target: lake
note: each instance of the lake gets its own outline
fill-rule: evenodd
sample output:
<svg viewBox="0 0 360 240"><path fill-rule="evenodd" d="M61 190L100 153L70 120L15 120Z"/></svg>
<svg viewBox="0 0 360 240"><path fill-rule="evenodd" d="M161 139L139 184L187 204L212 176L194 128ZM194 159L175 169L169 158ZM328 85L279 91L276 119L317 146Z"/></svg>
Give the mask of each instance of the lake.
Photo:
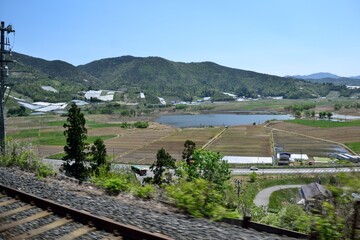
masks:
<svg viewBox="0 0 360 240"><path fill-rule="evenodd" d="M193 127L221 126L226 126L247 125L255 123L260 124L272 119L283 120L288 120L294 118L290 115L286 115L264 114L247 114L243 115L239 114L207 114L187 115L162 115L154 121L164 124L182 128Z"/></svg>

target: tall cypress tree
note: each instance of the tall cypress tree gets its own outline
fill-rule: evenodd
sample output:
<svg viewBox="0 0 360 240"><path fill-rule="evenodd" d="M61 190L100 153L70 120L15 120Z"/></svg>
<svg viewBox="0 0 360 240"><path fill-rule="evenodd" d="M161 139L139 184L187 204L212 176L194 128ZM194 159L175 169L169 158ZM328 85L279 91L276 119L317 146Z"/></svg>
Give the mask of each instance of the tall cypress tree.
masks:
<svg viewBox="0 0 360 240"><path fill-rule="evenodd" d="M87 130L85 126L86 119L85 121L84 115L74 102L68 112L67 122L62 126L67 130L63 131L66 138L66 146L64 146L65 155L63 158L64 161L63 166L66 174L76 178L80 180L85 180L89 175L89 168L86 164L86 154L85 150L88 149L88 144L85 142L87 138Z"/></svg>

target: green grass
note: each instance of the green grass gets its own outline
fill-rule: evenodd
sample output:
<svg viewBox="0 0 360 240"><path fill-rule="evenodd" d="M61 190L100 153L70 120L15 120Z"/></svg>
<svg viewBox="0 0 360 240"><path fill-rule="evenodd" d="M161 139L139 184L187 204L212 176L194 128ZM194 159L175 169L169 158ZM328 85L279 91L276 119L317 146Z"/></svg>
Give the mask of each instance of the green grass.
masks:
<svg viewBox="0 0 360 240"><path fill-rule="evenodd" d="M62 127L66 121L50 121L52 122L47 122L46 125L49 126L61 126Z"/></svg>
<svg viewBox="0 0 360 240"><path fill-rule="evenodd" d="M112 123L114 124L108 123L100 123L92 121L86 121L86 127L93 128L97 128L114 127L120 127L124 124L122 123ZM62 127L66 122L65 120L63 121L55 121L47 122L46 125L49 126L60 126Z"/></svg>
<svg viewBox="0 0 360 240"><path fill-rule="evenodd" d="M58 153L47 156L47 158L52 159L63 160L61 159L65 156L65 152L60 152L62 153ZM112 156L107 155L106 158L107 161L110 162L111 162L112 158Z"/></svg>
<svg viewBox="0 0 360 240"><path fill-rule="evenodd" d="M317 179L312 176L300 175L294 176L290 175L281 176L281 174L278 178L270 179L266 179L268 178L260 179L259 177L259 187L260 189L264 189L270 187L278 185L282 185L299 184L307 184L316 181L316 180Z"/></svg>
<svg viewBox="0 0 360 240"><path fill-rule="evenodd" d="M23 130L18 133L14 134L9 134L9 137L16 139L31 138L35 138L32 142L33 144L46 145L64 146L66 144L65 139L64 132L62 131L46 132L41 132L40 133L38 129L33 129L29 130ZM106 140L117 136L115 135L105 135L103 136L89 136L88 135L86 143L90 143L94 142L97 138L100 138L105 141Z"/></svg>
<svg viewBox="0 0 360 240"><path fill-rule="evenodd" d="M63 134L63 132L45 132L47 133L42 133L40 137L34 141L33 142L34 144L45 145L64 146L66 145L65 137ZM105 141L106 140L117 136L115 135L105 135L103 136L88 136L86 141L87 143L91 143L95 141L98 138L100 138Z"/></svg>
<svg viewBox="0 0 360 240"><path fill-rule="evenodd" d="M345 143L345 145L358 154L360 153L360 142L357 142L353 143Z"/></svg>
<svg viewBox="0 0 360 240"><path fill-rule="evenodd" d="M284 189L276 191L272 193L269 199L269 206L267 207L273 211L277 211L281 209L283 205L284 202L289 203L290 203L290 199L293 198L294 200L292 201L295 201L299 194L299 189L297 188L292 188L288 189Z"/></svg>
<svg viewBox="0 0 360 240"><path fill-rule="evenodd" d="M91 121L87 121L86 123L86 127L94 128L98 128L113 127L121 127L125 124L123 123L100 123Z"/></svg>
<svg viewBox="0 0 360 240"><path fill-rule="evenodd" d="M31 129L29 130L23 130L17 133L13 134L8 134L8 136L13 138L16 139L28 138L37 137L39 136L39 130L37 129Z"/></svg>
<svg viewBox="0 0 360 240"><path fill-rule="evenodd" d="M300 124L308 126L325 128L340 127L341 127L360 126L360 120L349 121L345 122L337 122L325 120L315 120L299 119L296 119L292 120L286 120L285 122L295 123L296 124Z"/></svg>
<svg viewBox="0 0 360 240"><path fill-rule="evenodd" d="M46 157L50 159L54 159L61 160L65 155L65 153L63 152L61 153L59 153L53 154L49 156Z"/></svg>

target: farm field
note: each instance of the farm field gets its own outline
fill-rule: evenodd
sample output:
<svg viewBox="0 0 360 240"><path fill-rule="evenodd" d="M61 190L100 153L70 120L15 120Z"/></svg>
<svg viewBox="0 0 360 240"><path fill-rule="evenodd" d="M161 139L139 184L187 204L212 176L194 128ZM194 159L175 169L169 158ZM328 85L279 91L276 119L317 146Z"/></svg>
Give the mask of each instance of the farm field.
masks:
<svg viewBox="0 0 360 240"><path fill-rule="evenodd" d="M220 152L224 155L229 156L252 156L267 157L271 156L270 135L270 129L265 128L261 125L256 126L250 125L252 126L247 126L229 127L219 138L209 145L207 149L218 152Z"/></svg>
<svg viewBox="0 0 360 240"><path fill-rule="evenodd" d="M196 147L200 147L206 143L220 132L224 128L187 128L185 129L173 129L167 134L152 141L142 141L141 139L137 139L138 142L142 142L142 145L127 152L119 157L120 156L116 156L116 162L128 163L145 164L150 164L154 162L156 158L157 151L162 148L169 152L173 158L178 159L182 159L182 152L184 149L184 144L186 140L191 140L196 143Z"/></svg>
<svg viewBox="0 0 360 240"><path fill-rule="evenodd" d="M286 132L279 131L273 130L273 134L275 145L281 151L293 153L298 154L302 154L300 153L307 154L309 158L318 157L326 157L334 153L339 153L346 150L335 144L326 142L303 136L296 135Z"/></svg>
<svg viewBox="0 0 360 240"><path fill-rule="evenodd" d="M275 146L292 153L305 153L310 157L325 157L332 153L345 151L343 147L334 143L323 141L321 139L337 142L356 147L360 140L360 126L322 128L278 121L269 123L266 128L262 125L253 125L230 127L223 132L217 139L205 148L229 156L272 156L272 138ZM158 149L163 148L176 159L181 159L185 140L191 140L195 142L197 148L202 147L222 131L224 127L204 128L187 128L181 129L151 122L149 128L145 129L129 128L131 129L120 128L121 124L125 119L108 115L87 115L88 143L92 142L98 137L102 138L105 142L109 157L118 163L149 164L154 162ZM7 136L25 141L32 142L33 150L41 157L48 157L54 154L62 153L65 141L63 124L67 118L53 115L54 116L34 116L22 118L15 118L7 119L6 126Z"/></svg>
<svg viewBox="0 0 360 240"><path fill-rule="evenodd" d="M324 128L322 127L317 127L309 126L287 122L271 122L268 127L272 128L286 131L308 136L315 138L336 142L348 145L348 144L360 142L360 126L331 127ZM332 143L328 142L328 148L326 145L324 140L322 144L319 142L317 143L309 138L300 138L300 136L297 137L293 136L289 138L298 138L298 142L294 141L290 141L287 133L287 140L279 138L274 142L280 141L289 143L288 146L290 146L292 142L294 145L298 144L297 149L309 149L310 146L315 152L322 152L320 151L316 151L317 148L322 149L331 148L328 150L334 149L335 153L340 146L331 147ZM311 147L310 141L315 145ZM318 154L315 156L323 156ZM274 136L277 134L279 135L279 133L275 133ZM295 134L290 134L291 135Z"/></svg>
<svg viewBox="0 0 360 240"><path fill-rule="evenodd" d="M105 142L108 154L115 162L124 163L147 164L153 163L156 158L156 154L159 149L163 148L171 154L176 159L180 159L184 148L184 142L187 140L193 140L199 148L206 143L220 132L224 128L195 128L179 129L151 122L149 128L145 129L139 129L135 128L127 129L119 127L120 123L113 120L119 121L119 118L104 118L104 116L91 116L90 120L87 117L88 141L89 143L93 142L97 137L101 137ZM12 119L7 126L7 136L24 141L32 142L32 149L41 157L47 157L55 154L62 153L65 142L65 138L63 135L64 128L62 127L67 118L52 116L44 117L39 117L16 118Z"/></svg>

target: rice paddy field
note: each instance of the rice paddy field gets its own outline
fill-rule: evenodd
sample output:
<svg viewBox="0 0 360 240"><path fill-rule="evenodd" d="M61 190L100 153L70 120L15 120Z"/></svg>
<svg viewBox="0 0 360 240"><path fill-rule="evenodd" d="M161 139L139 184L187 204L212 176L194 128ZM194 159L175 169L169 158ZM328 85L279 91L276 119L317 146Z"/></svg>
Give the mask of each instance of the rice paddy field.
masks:
<svg viewBox="0 0 360 240"><path fill-rule="evenodd" d="M270 130L261 125L251 125L245 126L230 127L217 139L211 144L206 148L213 151L220 152L224 155L229 156L257 156L262 157L271 156L271 151Z"/></svg>
<svg viewBox="0 0 360 240"><path fill-rule="evenodd" d="M144 129L130 128L121 128L121 124L130 119L123 119L109 115L86 115L88 134L88 143L92 143L97 138L102 138L105 143L109 157L115 162L137 164L150 164L155 161L157 150L163 148L176 159L181 159L185 140L193 140L198 148L206 145L206 149L212 150L228 156L251 156L268 157L272 156L273 145L288 152L306 154L310 157L326 157L333 153L346 151L345 146L352 146L356 150L360 142L360 126L356 125L323 127L299 124L295 122L272 122L267 125L253 125L229 127L187 128L182 129L151 122L149 128ZM47 116L39 116L8 118L6 122L6 128L7 136L15 139L30 142L34 151L41 157L48 157L61 156L65 142L63 123L67 121L65 117L51 115Z"/></svg>
<svg viewBox="0 0 360 240"><path fill-rule="evenodd" d="M313 126L300 124L291 122L272 122L267 126L274 129L274 135L275 141L281 148L281 145L287 147L287 149L304 149L310 153L310 155L315 154L315 156L324 156L328 153L340 152L344 151L344 146L339 145L338 143L348 146L353 145L355 153L359 153L356 148L356 147L360 141L360 126L357 122L359 121L355 121L351 124L344 125L344 123L334 124L329 127L323 127L316 125Z"/></svg>

